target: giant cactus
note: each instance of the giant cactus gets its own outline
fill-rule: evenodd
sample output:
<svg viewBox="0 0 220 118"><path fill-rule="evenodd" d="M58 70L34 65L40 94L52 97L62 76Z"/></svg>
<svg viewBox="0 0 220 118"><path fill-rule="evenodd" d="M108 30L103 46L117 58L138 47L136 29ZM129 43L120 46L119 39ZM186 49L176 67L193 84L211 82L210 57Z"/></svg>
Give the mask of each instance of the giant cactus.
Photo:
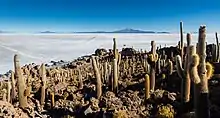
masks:
<svg viewBox="0 0 220 118"><path fill-rule="evenodd" d="M18 94L19 102L19 106L24 109L25 108L27 107L27 95L26 97L24 93L25 91L26 86L25 84L24 77L23 79L22 72L20 66L19 58L17 54L14 56L14 61L15 75L15 79L16 77L18 84L17 82L18 86Z"/></svg>
<svg viewBox="0 0 220 118"><path fill-rule="evenodd" d="M8 81L7 84L7 102L10 102L11 100L11 87L12 89L11 85L11 81Z"/></svg>
<svg viewBox="0 0 220 118"><path fill-rule="evenodd" d="M183 69L182 64L182 60L180 56L179 55L176 57L177 71L179 76L182 80L181 91L181 100L182 104L189 102L190 98L190 83L189 68L190 70L188 62L190 61L188 57L191 55L189 55L190 49L189 51L191 40L191 35L189 34L187 34L187 50L185 62L184 67Z"/></svg>
<svg viewBox="0 0 220 118"><path fill-rule="evenodd" d="M219 41L217 32L215 33L216 39L216 49L215 54L216 52L216 57L215 61L218 62L220 61L220 52Z"/></svg>
<svg viewBox="0 0 220 118"><path fill-rule="evenodd" d="M191 60L190 64L191 68L192 68L190 72L190 76L195 85L194 89L195 97L195 108L196 118L208 118L210 117L209 100L208 80L210 79L213 73L213 69L211 64L207 63L206 62L206 46L205 42L206 34L206 28L205 26L201 26L199 30L199 35L198 46L197 50L198 50L197 54L193 53L195 54L191 55Z"/></svg>
<svg viewBox="0 0 220 118"><path fill-rule="evenodd" d="M113 91L116 92L117 92L118 87L118 83L119 69L119 65L121 61L121 56L117 49L116 40L114 37L113 42L113 49L114 53L113 68Z"/></svg>
<svg viewBox="0 0 220 118"><path fill-rule="evenodd" d="M41 97L40 102L42 109L45 103L45 96L46 82L46 73L45 64L42 64L40 69L41 69L40 73L41 71L41 80L42 84L41 89Z"/></svg>
<svg viewBox="0 0 220 118"><path fill-rule="evenodd" d="M97 99L99 99L101 97L102 93L102 85L100 72L97 65L97 62L94 56L92 56L92 64L96 78L97 82L96 84L98 85L96 85Z"/></svg>
<svg viewBox="0 0 220 118"><path fill-rule="evenodd" d="M183 22L181 20L180 25L180 44L181 56L182 60L184 57L184 50L183 37Z"/></svg>
<svg viewBox="0 0 220 118"><path fill-rule="evenodd" d="M150 79L148 74L146 74L145 77L145 100L148 100L150 97Z"/></svg>
<svg viewBox="0 0 220 118"><path fill-rule="evenodd" d="M118 60L114 59L113 64L113 91L117 93L118 85L118 68L117 61Z"/></svg>
<svg viewBox="0 0 220 118"><path fill-rule="evenodd" d="M15 74L12 70L11 75L11 82L12 86L11 84L12 90L11 97L12 103L15 101L16 97L16 92L15 88L16 90L15 86L16 88L15 83L16 85L15 78Z"/></svg>
<svg viewBox="0 0 220 118"><path fill-rule="evenodd" d="M83 89L83 83L81 71L82 70L78 69L78 74L79 84L78 88L79 86L79 89Z"/></svg>
<svg viewBox="0 0 220 118"><path fill-rule="evenodd" d="M156 52L156 45L154 41L151 41L151 54L150 54L148 59L150 66L150 88L153 92L155 87L155 83L156 69L155 71L156 67L156 63L158 59L158 54Z"/></svg>

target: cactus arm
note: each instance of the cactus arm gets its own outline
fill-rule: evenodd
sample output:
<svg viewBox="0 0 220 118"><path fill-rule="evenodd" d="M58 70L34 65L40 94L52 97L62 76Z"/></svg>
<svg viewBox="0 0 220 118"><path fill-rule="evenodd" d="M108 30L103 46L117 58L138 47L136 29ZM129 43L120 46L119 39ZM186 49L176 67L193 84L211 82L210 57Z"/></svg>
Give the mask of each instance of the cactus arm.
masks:
<svg viewBox="0 0 220 118"><path fill-rule="evenodd" d="M208 80L212 77L214 72L214 68L212 64L208 62L206 64L207 74L206 75Z"/></svg>
<svg viewBox="0 0 220 118"><path fill-rule="evenodd" d="M198 69L197 68L199 64L199 56L196 54L193 55L189 58L191 58L190 65L190 69L191 67L190 72L190 77L194 84L199 84L200 83L200 79L198 75Z"/></svg>
<svg viewBox="0 0 220 118"><path fill-rule="evenodd" d="M168 63L169 76L170 75L172 75L173 71L173 64L171 60L169 58Z"/></svg>
<svg viewBox="0 0 220 118"><path fill-rule="evenodd" d="M177 55L176 58L176 65L178 76L183 79L184 77L184 69L182 67L182 63L180 55Z"/></svg>

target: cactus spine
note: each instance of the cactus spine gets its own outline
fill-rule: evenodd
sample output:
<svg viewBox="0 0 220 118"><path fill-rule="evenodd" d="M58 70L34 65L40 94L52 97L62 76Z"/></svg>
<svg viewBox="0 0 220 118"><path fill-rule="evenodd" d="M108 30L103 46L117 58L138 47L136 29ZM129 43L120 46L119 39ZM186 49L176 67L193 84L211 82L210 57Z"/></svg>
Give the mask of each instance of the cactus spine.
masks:
<svg viewBox="0 0 220 118"><path fill-rule="evenodd" d="M14 60L15 76L16 80L17 78L18 86L18 94L19 102L19 106L24 109L25 108L27 107L27 96L24 95L25 87L26 87L24 79L22 76L22 72L20 66L19 58L18 55L14 55Z"/></svg>
<svg viewBox="0 0 220 118"><path fill-rule="evenodd" d="M97 99L99 99L101 97L102 93L102 88L101 77L100 72L98 68L96 60L94 56L92 56L92 64L96 78L97 82L96 88L97 94Z"/></svg>

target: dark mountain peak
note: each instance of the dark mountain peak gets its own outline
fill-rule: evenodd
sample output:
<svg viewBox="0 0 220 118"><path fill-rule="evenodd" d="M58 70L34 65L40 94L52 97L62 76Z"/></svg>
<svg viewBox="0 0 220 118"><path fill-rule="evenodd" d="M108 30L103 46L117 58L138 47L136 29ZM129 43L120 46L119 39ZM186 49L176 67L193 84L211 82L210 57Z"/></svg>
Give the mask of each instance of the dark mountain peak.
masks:
<svg viewBox="0 0 220 118"><path fill-rule="evenodd" d="M43 31L41 32L39 33L55 33L57 32L47 31Z"/></svg>
<svg viewBox="0 0 220 118"><path fill-rule="evenodd" d="M128 28L126 28L121 30L115 31L113 32L120 33L156 33L153 31L145 31L134 29Z"/></svg>

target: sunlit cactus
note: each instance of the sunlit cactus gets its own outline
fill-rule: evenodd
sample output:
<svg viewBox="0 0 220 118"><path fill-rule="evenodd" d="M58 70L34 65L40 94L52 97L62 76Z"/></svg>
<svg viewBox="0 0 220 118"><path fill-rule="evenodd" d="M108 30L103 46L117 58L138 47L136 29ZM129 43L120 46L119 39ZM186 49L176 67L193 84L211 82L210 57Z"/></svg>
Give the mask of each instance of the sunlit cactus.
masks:
<svg viewBox="0 0 220 118"><path fill-rule="evenodd" d="M209 98L208 80L211 78L213 71L213 67L208 63L206 63L206 27L204 26L200 26L199 33L199 37L197 51L198 51L197 53L198 55L195 54L191 56L191 62L190 64L193 70L190 72L190 76L192 79L195 85L194 90L195 95L194 101L195 105L195 114L196 118L210 118ZM198 71L196 70L198 67Z"/></svg>
<svg viewBox="0 0 220 118"><path fill-rule="evenodd" d="M117 61L118 60L114 59L113 64L113 91L117 93L118 87L118 68Z"/></svg>
<svg viewBox="0 0 220 118"><path fill-rule="evenodd" d="M45 64L42 64L41 67L41 80L42 84L41 89L41 97L40 102L42 109L45 103L45 96L46 82L46 73Z"/></svg>
<svg viewBox="0 0 220 118"><path fill-rule="evenodd" d="M150 97L150 79L148 74L146 74L145 77L145 100L148 100Z"/></svg>
<svg viewBox="0 0 220 118"><path fill-rule="evenodd" d="M169 75L172 75L173 71L173 63L169 58L168 63L168 69Z"/></svg>
<svg viewBox="0 0 220 118"><path fill-rule="evenodd" d="M181 56L182 60L184 57L184 48L183 35L183 22L181 20L180 25L180 44Z"/></svg>
<svg viewBox="0 0 220 118"><path fill-rule="evenodd" d="M98 100L101 96L102 94L102 84L101 79L100 72L98 68L96 60L94 56L92 56L92 64L96 78L97 83L96 87L97 97Z"/></svg>
<svg viewBox="0 0 220 118"><path fill-rule="evenodd" d="M79 89L83 89L83 83L81 71L82 70L78 69L78 73L79 85Z"/></svg>
<svg viewBox="0 0 220 118"><path fill-rule="evenodd" d="M190 59L189 58L191 51L192 51L194 50L190 50L191 36L190 34L187 34L187 48L185 61L184 68L182 66L182 61L183 61L181 57L178 55L176 58L176 63L178 76L182 79L181 92L181 100L182 104L189 102L190 98L190 87L191 83L190 83L189 68L190 70L189 63Z"/></svg>
<svg viewBox="0 0 220 118"><path fill-rule="evenodd" d="M27 96L24 95L24 94L26 87L24 79L22 75L22 72L20 67L20 63L18 58L19 58L17 54L15 55L14 56L14 60L15 76L16 81L17 79L18 85L18 94L19 102L19 106L24 109L25 108L27 107Z"/></svg>
<svg viewBox="0 0 220 118"><path fill-rule="evenodd" d="M8 81L7 84L7 102L10 102L11 100L11 87L12 89L11 85L11 81Z"/></svg>
<svg viewBox="0 0 220 118"><path fill-rule="evenodd" d="M15 78L15 74L12 70L11 75L11 85L12 83L11 88L12 86L11 98L12 102L14 102L16 98L16 93L17 93L15 89L16 89L15 86L16 88L15 83L16 85Z"/></svg>
<svg viewBox="0 0 220 118"><path fill-rule="evenodd" d="M156 45L154 41L151 41L151 53L148 57L148 61L150 65L150 88L153 92L154 91L155 85L155 78L156 74L155 76L156 73L156 69L155 71L156 67L156 63L158 59L158 54L156 52Z"/></svg>

